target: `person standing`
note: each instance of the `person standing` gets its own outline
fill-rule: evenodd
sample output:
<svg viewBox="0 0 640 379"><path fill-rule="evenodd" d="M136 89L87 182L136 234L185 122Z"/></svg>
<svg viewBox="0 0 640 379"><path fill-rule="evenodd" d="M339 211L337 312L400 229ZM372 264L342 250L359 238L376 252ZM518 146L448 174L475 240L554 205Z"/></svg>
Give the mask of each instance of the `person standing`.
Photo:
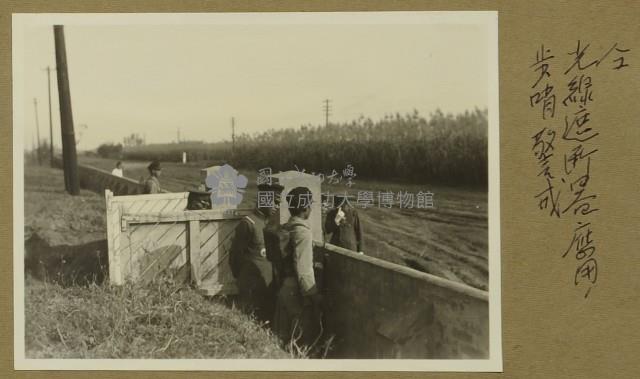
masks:
<svg viewBox="0 0 640 379"><path fill-rule="evenodd" d="M308 220L311 213L312 193L307 187L296 187L288 193L287 200L291 217L282 229L289 234L288 253L283 260L283 274L282 283L277 296L274 323L275 332L286 344L290 342L292 338L296 339L295 343L300 343L309 346L319 339L321 331L320 325L322 314L322 296L316 283L313 264L312 230Z"/></svg>
<svg viewBox="0 0 640 379"><path fill-rule="evenodd" d="M121 161L119 161L116 163L116 167L112 170L111 174L118 177L123 177L123 166Z"/></svg>
<svg viewBox="0 0 640 379"><path fill-rule="evenodd" d="M283 187L276 185L269 185L265 184L258 187L259 191L273 194L272 202L266 203L257 202L252 214L246 216L241 220L236 228L230 251L229 261L238 289L238 299L239 307L248 313L253 313L261 321L270 322L274 312L274 302L273 266L267 255L267 247L265 243L265 229L275 214Z"/></svg>
<svg viewBox="0 0 640 379"><path fill-rule="evenodd" d="M271 262L273 270L273 302L275 305L275 297L282 283L283 271L283 241L281 240L282 234L282 225L280 225L279 214L278 209L281 203L281 192L285 188L277 183L272 185L264 185L263 189L259 186L259 191L274 192L274 207L269 209L270 213L264 229L264 236L267 259Z"/></svg>
<svg viewBox="0 0 640 379"><path fill-rule="evenodd" d="M161 193L159 178L162 169L158 160L153 160L148 166L149 176L146 180L144 184L144 188L143 193L146 194L154 194Z"/></svg>
<svg viewBox="0 0 640 379"><path fill-rule="evenodd" d="M337 246L363 254L363 229L357 211L349 202L347 196L335 196L335 201L340 205L327 213L324 226L326 233L331 234L330 243Z"/></svg>

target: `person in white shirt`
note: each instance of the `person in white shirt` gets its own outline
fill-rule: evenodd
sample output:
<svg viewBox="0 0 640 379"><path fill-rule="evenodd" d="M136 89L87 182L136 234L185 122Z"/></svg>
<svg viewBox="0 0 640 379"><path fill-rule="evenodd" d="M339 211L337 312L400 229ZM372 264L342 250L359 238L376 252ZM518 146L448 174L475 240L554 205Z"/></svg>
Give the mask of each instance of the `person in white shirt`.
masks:
<svg viewBox="0 0 640 379"><path fill-rule="evenodd" d="M111 174L115 176L122 177L123 177L123 168L121 160L116 163L116 167L112 170Z"/></svg>

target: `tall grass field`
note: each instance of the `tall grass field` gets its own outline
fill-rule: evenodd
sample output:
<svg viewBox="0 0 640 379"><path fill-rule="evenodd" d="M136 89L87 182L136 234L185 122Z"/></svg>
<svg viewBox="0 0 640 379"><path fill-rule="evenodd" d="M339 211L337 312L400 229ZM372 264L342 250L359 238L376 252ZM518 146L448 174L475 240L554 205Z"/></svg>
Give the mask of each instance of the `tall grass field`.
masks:
<svg viewBox="0 0 640 379"><path fill-rule="evenodd" d="M124 148L122 158L128 160L142 160L181 161L183 152L188 152L188 161L208 161L227 162L238 168L256 169L268 166L277 171L292 170L294 164L310 171L329 173L333 170L342 170L348 163L355 167L360 178L400 180L410 182L461 186L486 187L488 178L487 157L488 111L476 109L455 115L447 114L437 111L428 117L421 116L417 111L407 114L388 115L377 121L362 117L351 122L324 126L304 126L294 129L271 130L253 135L243 134L238 135L232 148L231 142L205 143L192 142L152 145Z"/></svg>

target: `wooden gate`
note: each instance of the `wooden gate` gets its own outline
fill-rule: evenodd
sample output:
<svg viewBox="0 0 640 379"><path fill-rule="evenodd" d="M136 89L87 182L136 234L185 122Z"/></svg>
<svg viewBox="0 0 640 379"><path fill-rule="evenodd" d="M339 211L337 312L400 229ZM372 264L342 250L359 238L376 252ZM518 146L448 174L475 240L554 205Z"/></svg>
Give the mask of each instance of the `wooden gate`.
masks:
<svg viewBox="0 0 640 379"><path fill-rule="evenodd" d="M169 273L178 280L191 281L203 292L208 295L223 294L233 294L237 291L228 261L229 251L235 228L239 220L251 211L230 209L224 210L186 210L188 193L172 193L126 196L114 196L111 191L105 190L107 210L107 232L109 252L109 266L110 282L118 285L128 281L147 283L161 273Z"/></svg>

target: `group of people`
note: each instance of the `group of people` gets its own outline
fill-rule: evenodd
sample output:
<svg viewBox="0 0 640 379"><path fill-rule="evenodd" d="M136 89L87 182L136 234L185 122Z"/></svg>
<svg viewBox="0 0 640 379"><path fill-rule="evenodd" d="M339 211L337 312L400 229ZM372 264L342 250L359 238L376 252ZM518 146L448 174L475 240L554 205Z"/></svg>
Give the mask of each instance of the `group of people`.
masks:
<svg viewBox="0 0 640 379"><path fill-rule="evenodd" d="M295 187L286 196L290 218L285 224L280 226L276 210L280 206L283 187L277 184L263 184L258 187L259 191L274 191L274 201L271 207L255 207L252 213L242 219L236 228L230 251L229 262L238 287L238 302L245 311L255 314L258 319L270 324L275 334L281 338L285 343L294 342L301 345L311 346L321 338L322 308L321 284L322 280L322 255L314 255L312 240L312 234L309 218L313 201L311 191L305 187Z"/></svg>
<svg viewBox="0 0 640 379"><path fill-rule="evenodd" d="M149 175L146 179L144 178L140 181L144 184L143 194L153 194L161 192L159 177L162 169L158 160L153 160L147 167ZM118 177L124 177L124 167L121 161L118 161L113 169L112 168L111 174Z"/></svg>
<svg viewBox="0 0 640 379"><path fill-rule="evenodd" d="M243 217L236 228L230 251L229 262L239 290L237 299L241 308L266 323L270 323L274 333L286 343L294 342L302 345L311 346L322 340L323 304L323 277L324 259L323 254L313 250L311 226L309 220L312 210L313 199L311 191L305 187L297 187L286 193L286 203L290 216L286 224L280 225L277 210L282 202L283 187L277 184L260 184L257 190L274 192L274 203L269 207L255 207L250 215ZM331 242L339 246L362 253L362 229L356 210L342 199L343 203L327 213L324 231L331 234Z"/></svg>
<svg viewBox="0 0 640 379"><path fill-rule="evenodd" d="M229 255L229 263L238 288L237 302L244 311L254 314L258 319L270 325L277 336L286 344L293 342L300 345L311 346L322 339L323 305L322 285L323 281L324 256L313 249L312 229L309 220L314 200L311 191L305 187L297 187L286 193L286 203L290 216L288 221L281 226L278 213L282 199L283 186L273 183L259 185L257 190L274 193L274 202L268 207L256 205L251 214L242 218L236 227ZM329 243L363 254L363 239L362 226L356 210L350 205L347 196L335 196L334 203L338 206L325 212L324 233L331 235ZM148 165L149 176L144 181L144 194L161 193L159 178L162 168L157 160ZM112 174L118 176L123 176L122 162L118 162Z"/></svg>

